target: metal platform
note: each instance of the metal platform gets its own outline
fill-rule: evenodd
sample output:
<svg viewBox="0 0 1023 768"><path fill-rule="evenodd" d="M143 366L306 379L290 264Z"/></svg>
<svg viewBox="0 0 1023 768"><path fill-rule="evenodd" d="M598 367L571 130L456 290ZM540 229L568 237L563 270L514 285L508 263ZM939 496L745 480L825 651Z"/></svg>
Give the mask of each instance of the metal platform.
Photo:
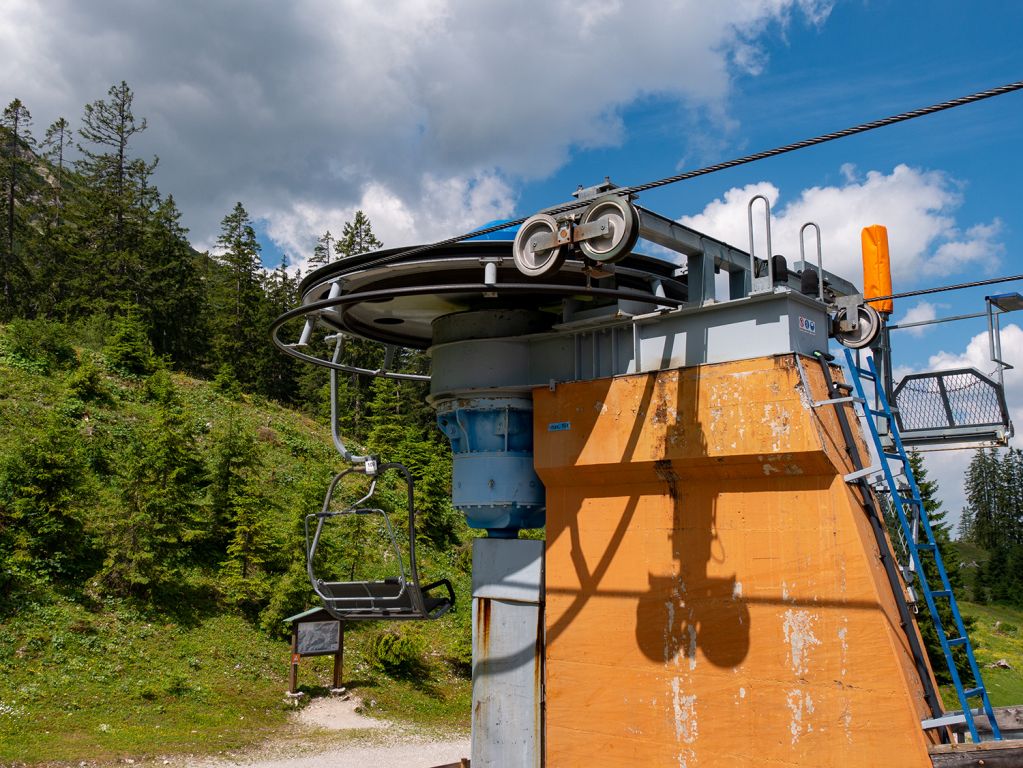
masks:
<svg viewBox="0 0 1023 768"><path fill-rule="evenodd" d="M894 391L895 419L905 445L929 445L942 442L987 441L1004 445L1012 433L1003 385L972 367L951 370L911 374L903 378Z"/></svg>

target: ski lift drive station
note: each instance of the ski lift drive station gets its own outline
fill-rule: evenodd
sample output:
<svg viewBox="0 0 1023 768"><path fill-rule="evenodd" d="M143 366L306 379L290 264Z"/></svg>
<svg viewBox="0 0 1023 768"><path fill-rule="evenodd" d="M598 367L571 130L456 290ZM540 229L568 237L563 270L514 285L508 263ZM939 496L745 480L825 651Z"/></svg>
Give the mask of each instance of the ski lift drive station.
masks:
<svg viewBox="0 0 1023 768"><path fill-rule="evenodd" d="M473 633L472 766L932 766L956 730L970 732L977 749L1001 736L909 465L905 443L1003 442L1012 434L1004 401L998 315L1014 308L1019 295L990 297L987 304L995 377L971 369L918 375L896 391L891 382L889 304L869 302L849 280L823 269L820 230L810 222L800 231L814 247L790 262L772 251L768 200L750 200L748 253L637 205L632 196L608 182L576 192L573 200L529 218L517 229L455 244L365 253L321 267L302 282L302 304L275 323L274 340L288 354L328 367L335 388L339 371L428 381L428 399L453 450L452 502L485 537L473 540L472 601ZM451 609L455 597L447 581L421 584L416 561L412 480L406 468L351 454L338 433L335 396L334 442L351 465L332 483L321 512L309 515L309 576L326 609L339 619L425 619ZM322 528L343 515L388 516L372 507L373 486L384 471L401 474L409 488L409 531L397 578L378 582L330 581L314 570ZM429 351L431 376L355 368L345 358L346 337ZM954 618L936 626L960 701L959 712L945 712L916 624L916 608L923 605ZM885 232L872 226L863 232L867 298L891 295ZM365 474L370 491L342 509L331 501L344 474ZM310 339L325 331L334 346L325 358L308 354ZM545 541L517 537L520 530L542 527ZM306 321L299 338L279 338L299 319Z"/></svg>

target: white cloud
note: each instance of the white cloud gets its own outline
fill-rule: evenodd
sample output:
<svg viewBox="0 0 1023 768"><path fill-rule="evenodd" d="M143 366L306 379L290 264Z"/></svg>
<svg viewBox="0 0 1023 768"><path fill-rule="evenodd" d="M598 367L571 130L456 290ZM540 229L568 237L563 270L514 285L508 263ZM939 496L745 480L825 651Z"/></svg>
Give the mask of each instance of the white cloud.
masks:
<svg viewBox="0 0 1023 768"><path fill-rule="evenodd" d="M513 210L514 198L508 185L494 174L483 174L471 179L453 177L439 178L428 175L421 179L418 195L413 199L403 198L382 184L369 184L356 204L341 208L322 207L309 203L299 203L265 222L269 236L289 254L293 265L305 271L317 237L329 229L336 236L340 235L342 223L353 219L356 211L361 210L369 217L375 234L388 248L443 239L453 233L461 233L495 219L508 218Z"/></svg>
<svg viewBox="0 0 1023 768"><path fill-rule="evenodd" d="M907 310L903 316L896 321L898 325L903 326L907 324L922 322L927 322L936 319L938 305L925 301L920 301ZM931 326L926 325L906 328L905 333L918 338L923 336L927 331L931 330Z"/></svg>
<svg viewBox="0 0 1023 768"><path fill-rule="evenodd" d="M42 126L63 113L75 124L84 104L104 96L109 85L125 78L136 92L135 114L148 117L150 128L135 143L137 153L162 157L155 182L176 197L198 242L213 241L220 219L238 199L299 257L319 232L301 236L303 226L341 225L325 215L353 210L376 193L393 209L395 235L420 241L439 231L429 222L476 224L474 214L503 207L478 200L492 183L508 185L553 173L576 148L612 146L626 138L620 110L639 99L653 97L677 101L692 115L710 116L727 126L726 105L733 73L761 71L766 61L762 38L783 31L796 16L818 26L828 17L832 0L748 0L732 3L596 0L584 4L563 0L528 5L460 0L396 0L382 4L353 0L227 3L96 0L87 4L66 0L6 0L0 8L0 88L16 90ZM442 195L441 214L427 193L430 188Z"/></svg>
<svg viewBox="0 0 1023 768"><path fill-rule="evenodd" d="M926 171L899 164L888 174L872 170L861 176L848 164L841 167L843 185L813 187L802 191L797 198L783 204L781 191L773 184L762 182L728 190L722 197L709 203L699 215L682 217L679 221L744 249L748 248L747 204L753 195L764 194L772 205L772 244L774 252L786 255L792 264L799 259L799 228L810 220L821 226L824 267L862 286L861 228L875 223L887 226L894 289L914 284L920 277L938 277L974 269L980 264L989 269L995 266L1004 247L996 240L1002 225L997 219L961 230L953 216L963 202L958 183L940 171ZM755 252L764 256L761 207L756 208L754 220L758 235ZM807 232L806 253L812 263L816 258L816 246L812 232Z"/></svg>

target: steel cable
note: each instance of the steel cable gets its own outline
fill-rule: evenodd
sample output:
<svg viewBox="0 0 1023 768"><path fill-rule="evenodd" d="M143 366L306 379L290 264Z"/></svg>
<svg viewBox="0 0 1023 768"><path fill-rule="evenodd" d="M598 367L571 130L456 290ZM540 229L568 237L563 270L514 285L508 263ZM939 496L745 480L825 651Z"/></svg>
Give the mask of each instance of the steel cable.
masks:
<svg viewBox="0 0 1023 768"><path fill-rule="evenodd" d="M899 299L948 291L957 290L1014 281L1023 280L1023 274L1007 276L938 287L915 290L884 296L866 298L865 301L869 302Z"/></svg>
<svg viewBox="0 0 1023 768"><path fill-rule="evenodd" d="M702 168L638 185L614 189L615 194L634 194L776 156L932 114L1023 89L1023 80L997 87L840 130ZM390 254L363 264L362 268L371 268L522 224L529 217L524 217L435 242ZM556 215L588 206L590 201L579 201L544 210L547 214Z"/></svg>

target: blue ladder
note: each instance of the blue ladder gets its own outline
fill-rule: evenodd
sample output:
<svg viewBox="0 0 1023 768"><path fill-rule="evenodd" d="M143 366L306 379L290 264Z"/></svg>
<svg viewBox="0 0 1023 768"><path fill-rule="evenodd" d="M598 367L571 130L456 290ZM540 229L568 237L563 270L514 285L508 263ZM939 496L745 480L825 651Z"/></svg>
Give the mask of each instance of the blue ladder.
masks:
<svg viewBox="0 0 1023 768"><path fill-rule="evenodd" d="M868 370L858 366L851 350L845 349L845 355L856 393L855 403L861 405L880 464L853 474L882 472L914 566L920 587L934 624L962 710L962 714L975 744L980 742L969 699L980 696L983 711L991 727L994 740L1001 740L1001 734L967 634L920 493L883 387L879 385L879 378L872 357L866 357ZM965 689L952 651L963 646L976 687ZM931 590L921 557L921 552L932 552L941 583L941 589ZM947 636L936 605L938 599L947 599L955 623L956 637ZM884 417L890 431L887 437L893 445L884 447L874 417ZM873 382L879 409L870 408L863 387L864 380ZM900 490L890 465L890 461L900 462L907 486ZM919 522L917 534L923 533L924 541L919 543L907 514L907 507L911 507ZM932 725L950 724L958 718L937 718ZM903 495L907 490L911 493L908 498Z"/></svg>

